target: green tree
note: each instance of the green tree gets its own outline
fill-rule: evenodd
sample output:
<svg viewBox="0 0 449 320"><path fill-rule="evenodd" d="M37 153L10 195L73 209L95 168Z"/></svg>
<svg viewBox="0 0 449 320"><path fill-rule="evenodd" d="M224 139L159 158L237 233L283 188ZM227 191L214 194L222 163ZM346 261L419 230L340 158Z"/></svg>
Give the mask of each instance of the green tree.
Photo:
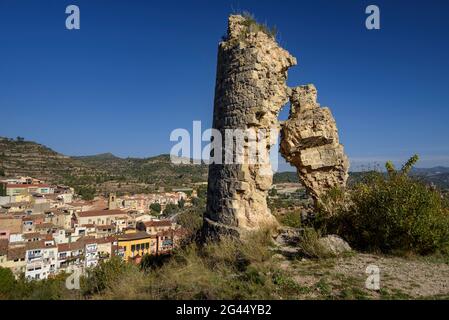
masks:
<svg viewBox="0 0 449 320"><path fill-rule="evenodd" d="M7 268L4 268L0 267L0 297L4 299L7 299L11 298L11 295L14 291L14 289L16 281L14 276L11 270Z"/></svg>
<svg viewBox="0 0 449 320"><path fill-rule="evenodd" d="M178 210L179 209L177 205L173 204L170 203L169 205L168 203L164 211L163 212L164 215L170 215L176 213Z"/></svg>
<svg viewBox="0 0 449 320"><path fill-rule="evenodd" d="M269 196L273 197L277 195L278 193L277 194L277 189L274 187L270 189L269 192Z"/></svg>
<svg viewBox="0 0 449 320"><path fill-rule="evenodd" d="M0 183L0 196L6 196L6 188L4 183Z"/></svg>
<svg viewBox="0 0 449 320"><path fill-rule="evenodd" d="M379 250L384 252L409 251L424 254L440 251L449 251L449 206L447 202L438 190L432 188L408 175L412 167L418 161L418 156L415 155L407 161L400 170L396 170L391 162L387 162L386 167L388 174L374 172L363 181L356 185L349 193L349 198L345 201L341 201L341 207L329 220L327 226L328 231L336 232L348 240L354 247L364 250Z"/></svg>
<svg viewBox="0 0 449 320"><path fill-rule="evenodd" d="M185 205L185 201L182 197L178 202L178 207L181 209L183 209Z"/></svg>
<svg viewBox="0 0 449 320"><path fill-rule="evenodd" d="M88 200L86 201L92 200L94 199L96 191L95 188L87 186L76 187L76 193L81 196L83 200Z"/></svg>
<svg viewBox="0 0 449 320"><path fill-rule="evenodd" d="M158 203L152 203L150 206L150 208L151 212L156 214L160 214L162 209L160 204Z"/></svg>

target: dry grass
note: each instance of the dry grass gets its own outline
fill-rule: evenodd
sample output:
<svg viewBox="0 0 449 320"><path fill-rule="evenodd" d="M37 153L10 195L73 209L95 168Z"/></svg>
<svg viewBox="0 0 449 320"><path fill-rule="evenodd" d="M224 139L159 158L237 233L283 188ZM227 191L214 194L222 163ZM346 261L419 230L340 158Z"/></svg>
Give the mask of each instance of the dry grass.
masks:
<svg viewBox="0 0 449 320"><path fill-rule="evenodd" d="M303 233L300 236L299 246L303 254L309 258L316 258L320 259L334 257L334 254L330 251L319 241L321 236L315 229L311 228L305 228Z"/></svg>
<svg viewBox="0 0 449 320"><path fill-rule="evenodd" d="M115 274L107 278L107 284L100 290L89 297L96 299L270 299L277 298L276 291L272 279L272 270L270 260L272 253L269 249L271 240L269 231L253 233L245 242L224 236L220 242L212 242L202 247L193 244L179 251L167 262L162 267L140 272L137 267L117 268L109 268ZM86 282L96 282L93 278Z"/></svg>

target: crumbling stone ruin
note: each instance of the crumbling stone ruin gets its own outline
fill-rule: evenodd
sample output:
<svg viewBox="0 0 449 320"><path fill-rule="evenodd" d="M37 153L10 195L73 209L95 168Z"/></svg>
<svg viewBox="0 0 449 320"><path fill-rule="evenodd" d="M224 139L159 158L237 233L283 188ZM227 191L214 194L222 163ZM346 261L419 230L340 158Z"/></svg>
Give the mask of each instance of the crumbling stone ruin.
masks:
<svg viewBox="0 0 449 320"><path fill-rule="evenodd" d="M349 162L339 141L337 127L329 108L321 108L317 101L317 90L313 84L292 88L290 98L291 108L288 120L282 124L281 135L280 152L287 161L296 167L300 179L316 203L323 194L333 187L345 186L348 176Z"/></svg>
<svg viewBox="0 0 449 320"><path fill-rule="evenodd" d="M220 142L213 152L221 152L222 159L229 150L225 150L226 129L253 130L257 132L256 137L246 135L243 144L243 157L248 156L251 142L256 141L264 147L257 151L258 160L255 164L249 161L241 163L212 163L209 167L207 205L204 221L205 236L226 233L241 235L242 231L254 230L278 224L267 206L267 196L272 184L272 171L269 156L270 147L276 142L271 139L273 131L282 130L281 152L286 159L298 168L299 175L313 196L318 197L324 190L336 185L345 185L348 167L347 159L339 142L335 123L328 108L321 109L316 102L316 89L311 85L291 89L286 85L287 69L296 64L296 59L278 45L274 37L265 27L258 24L251 18L233 14L229 18L227 37L219 44L214 106L213 127L221 133ZM281 126L278 115L283 106L290 101L292 108L289 120ZM237 156L238 151L234 150L233 158Z"/></svg>

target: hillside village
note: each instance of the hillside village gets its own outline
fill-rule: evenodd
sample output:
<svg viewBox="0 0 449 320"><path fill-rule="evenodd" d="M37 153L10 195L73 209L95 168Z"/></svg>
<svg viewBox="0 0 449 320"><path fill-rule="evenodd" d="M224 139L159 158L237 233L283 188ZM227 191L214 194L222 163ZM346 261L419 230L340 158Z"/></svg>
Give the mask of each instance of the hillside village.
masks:
<svg viewBox="0 0 449 320"><path fill-rule="evenodd" d="M166 255L179 245L186 231L174 222L171 215L160 220L160 215L164 209L171 206L190 205L190 198L185 192L169 192L153 194L130 195L119 197L111 193L108 198L96 197L90 201L82 200L70 186L48 184L44 181L30 177L17 177L0 180L0 267L11 269L17 278L23 273L25 278L36 280L46 279L62 272L72 272L77 270L83 273L87 269L116 256L129 263L138 264L145 255L155 256Z"/></svg>

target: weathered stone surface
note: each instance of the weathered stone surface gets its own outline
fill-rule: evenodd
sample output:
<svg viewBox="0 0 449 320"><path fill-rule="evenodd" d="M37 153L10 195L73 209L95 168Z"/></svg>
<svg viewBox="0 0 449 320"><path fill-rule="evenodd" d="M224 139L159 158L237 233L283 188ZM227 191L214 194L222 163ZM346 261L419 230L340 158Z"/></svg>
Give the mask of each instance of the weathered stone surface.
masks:
<svg viewBox="0 0 449 320"><path fill-rule="evenodd" d="M304 251L304 247L302 245L303 237L305 230L302 228L295 228L283 226L278 229L278 234L273 239L276 247L276 251L285 256L289 257L308 256L311 252ZM321 254L328 256L338 256L344 253L349 252L352 250L348 243L340 237L336 235L327 235L316 239L321 248Z"/></svg>
<svg viewBox="0 0 449 320"><path fill-rule="evenodd" d="M225 129L254 129L259 133L263 132L263 136L257 138L259 143L265 143L265 152L259 153L260 160L253 164L246 162L239 164L211 164L209 170L207 211L205 217L206 228L216 230L228 226L235 230L247 230L258 229L265 225L272 225L277 223L267 206L267 193L272 183L272 171L268 152L272 144L269 137L272 128L278 128L278 114L283 105L288 102L290 91L286 84L287 72L289 67L296 64L296 59L278 45L271 36L261 31L251 32L245 22L245 18L239 15L230 15L227 39L219 44L218 62L214 106L213 127L222 133L222 154L224 159ZM246 142L243 155L248 156L248 147Z"/></svg>
<svg viewBox="0 0 449 320"><path fill-rule="evenodd" d="M324 248L334 255L339 255L344 253L349 252L352 250L348 243L337 235L327 235L327 236L320 238L319 241Z"/></svg>
<svg viewBox="0 0 449 320"><path fill-rule="evenodd" d="M266 202L268 191L272 184L272 170L269 158L269 151L274 141L269 138L272 131L279 128L278 113L289 100L291 104L290 118L282 126L281 152L287 160L298 168L298 173L315 200L330 187L344 185L347 179L348 161L338 140L337 128L329 109L320 107L316 102L316 90L313 85L303 86L291 89L286 85L287 71L291 66L296 65L296 59L278 45L275 39L258 26L251 25L247 19L239 15L230 15L228 23L228 33L226 39L219 44L214 106L213 128L220 131L222 139L220 149L215 147L214 152L219 152L224 160L227 154L234 158L239 156L238 152L226 150L226 129L257 130L258 137L245 137L242 154L245 161L241 163L212 163L209 167L207 208L204 220L205 236L226 233L241 235L242 231L254 230L278 224L271 214ZM257 163L248 162L249 143L254 140L263 145L262 151L257 152L259 158Z"/></svg>
<svg viewBox="0 0 449 320"><path fill-rule="evenodd" d="M321 108L317 101L317 90L313 85L309 84L310 85L300 86L293 89L290 97L291 107L289 119L282 124L280 152L286 160L297 168L299 176L307 189L314 199L318 200L325 192L334 187L345 187L348 176L349 161L344 152L343 147L339 142L338 133L335 121L329 109L327 108Z"/></svg>
<svg viewBox="0 0 449 320"><path fill-rule="evenodd" d="M297 247L298 243L300 242L301 236L301 234L305 231L301 228L296 228L284 226L281 227L277 229L278 233L275 237L275 243L281 246L292 246Z"/></svg>

